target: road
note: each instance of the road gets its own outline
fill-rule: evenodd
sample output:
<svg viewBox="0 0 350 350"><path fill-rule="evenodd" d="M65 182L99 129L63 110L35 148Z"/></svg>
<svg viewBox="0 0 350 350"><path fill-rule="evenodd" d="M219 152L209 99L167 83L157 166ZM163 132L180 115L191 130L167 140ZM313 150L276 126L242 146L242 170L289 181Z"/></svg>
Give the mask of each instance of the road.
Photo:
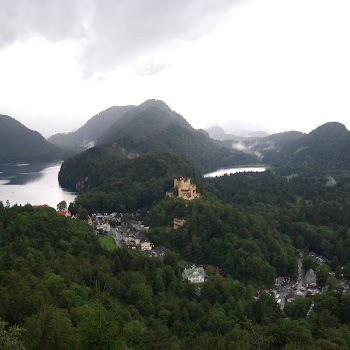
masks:
<svg viewBox="0 0 350 350"><path fill-rule="evenodd" d="M118 228L112 227L111 226L111 230L114 240L115 238L115 241L118 246L118 247L122 247L123 245L122 241L123 231L119 230Z"/></svg>
<svg viewBox="0 0 350 350"><path fill-rule="evenodd" d="M297 292L299 295L300 291L302 294L301 288L303 283L304 275L304 271L302 268L302 262L303 256L300 254L298 258L298 272L297 281L293 283L293 282L286 284L280 288L276 290L276 298L281 300L279 304L280 304L281 309L283 309L285 304L285 297L293 291L296 295ZM293 288L295 285L296 289ZM277 297L278 294L278 298Z"/></svg>
<svg viewBox="0 0 350 350"><path fill-rule="evenodd" d="M302 268L302 255L299 255L298 262L298 280L296 292L301 292L301 288L303 283L304 277L304 270Z"/></svg>

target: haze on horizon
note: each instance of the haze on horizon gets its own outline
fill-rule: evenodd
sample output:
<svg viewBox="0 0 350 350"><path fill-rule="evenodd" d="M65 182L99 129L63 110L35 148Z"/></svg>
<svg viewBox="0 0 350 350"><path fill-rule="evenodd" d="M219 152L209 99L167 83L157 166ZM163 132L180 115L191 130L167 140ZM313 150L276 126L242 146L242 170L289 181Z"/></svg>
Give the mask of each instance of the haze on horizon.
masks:
<svg viewBox="0 0 350 350"><path fill-rule="evenodd" d="M292 130L307 132L328 121L338 121L350 128L350 37L350 4L348 0L219 0L180 0L175 2L168 0L127 0L53 0L49 2L20 0L1 0L0 25L0 114L7 114L47 137L58 132L69 132L78 128L94 115L113 105L137 105L150 98L161 99L183 116L196 128L205 128L214 124L222 125L235 124L242 128L274 132Z"/></svg>

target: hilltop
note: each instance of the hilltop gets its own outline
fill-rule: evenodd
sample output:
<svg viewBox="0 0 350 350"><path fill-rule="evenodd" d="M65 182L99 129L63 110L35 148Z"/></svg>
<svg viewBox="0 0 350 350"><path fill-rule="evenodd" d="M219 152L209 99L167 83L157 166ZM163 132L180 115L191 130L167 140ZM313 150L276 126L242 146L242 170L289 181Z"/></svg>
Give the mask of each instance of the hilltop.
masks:
<svg viewBox="0 0 350 350"><path fill-rule="evenodd" d="M231 149L221 142L212 140L204 130L197 130L192 127L184 117L174 111L161 100L148 100L136 107L126 106L127 111L123 114L120 106L118 110L118 116L115 122L110 124L106 130L97 132L85 141L98 145L103 145L118 150L122 150L127 154L135 156L148 153L157 152L165 152L182 156L196 165L203 171L208 171L213 170L219 167L227 167L236 164L244 164L255 162L257 158L239 151ZM96 123L105 123L106 112L102 112L99 116L94 119ZM75 138L78 134L70 134ZM91 119L86 125L92 123ZM53 136L50 140L54 140Z"/></svg>
<svg viewBox="0 0 350 350"><path fill-rule="evenodd" d="M31 130L10 116L4 115L0 115L0 162L7 162L30 161L48 161L57 159L61 159L66 155L64 151L48 142L39 132Z"/></svg>
<svg viewBox="0 0 350 350"><path fill-rule="evenodd" d="M307 134L300 135L278 149L272 149L265 153L264 157L264 161L275 166L293 168L316 169L322 170L335 168L350 169L350 133L343 124L336 122L330 122L320 126Z"/></svg>

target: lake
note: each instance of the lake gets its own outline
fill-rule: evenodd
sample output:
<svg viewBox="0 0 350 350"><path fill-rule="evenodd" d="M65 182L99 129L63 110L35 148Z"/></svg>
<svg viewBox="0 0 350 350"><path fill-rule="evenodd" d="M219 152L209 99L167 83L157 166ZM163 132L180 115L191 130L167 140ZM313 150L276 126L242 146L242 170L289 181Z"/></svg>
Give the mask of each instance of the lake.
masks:
<svg viewBox="0 0 350 350"><path fill-rule="evenodd" d="M204 173L204 177L217 177L222 176L226 174L228 175L231 174L245 172L262 172L266 171L267 168L265 167L232 167L234 168L219 169L213 172L212 172L205 174Z"/></svg>
<svg viewBox="0 0 350 350"><path fill-rule="evenodd" d="M66 191L59 186L58 179L58 175L61 163L11 164L0 164L0 200L5 205L8 199L11 206L16 204L23 205L29 203L33 205L38 205L47 204L52 207L56 208L57 204L63 200L68 203L75 201L76 193Z"/></svg>

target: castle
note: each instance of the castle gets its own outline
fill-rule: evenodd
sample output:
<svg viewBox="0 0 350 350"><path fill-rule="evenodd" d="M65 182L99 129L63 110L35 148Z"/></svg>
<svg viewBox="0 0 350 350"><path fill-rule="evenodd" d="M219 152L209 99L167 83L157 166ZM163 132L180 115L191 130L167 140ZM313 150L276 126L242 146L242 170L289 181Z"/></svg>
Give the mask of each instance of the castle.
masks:
<svg viewBox="0 0 350 350"><path fill-rule="evenodd" d="M174 179L174 188L177 188L178 193L176 197L181 198L188 200L192 200L198 198L201 194L197 193L196 186L195 184L191 184L191 182L190 178L184 178L182 177L178 179ZM165 193L167 197L173 197L174 193L170 191Z"/></svg>

